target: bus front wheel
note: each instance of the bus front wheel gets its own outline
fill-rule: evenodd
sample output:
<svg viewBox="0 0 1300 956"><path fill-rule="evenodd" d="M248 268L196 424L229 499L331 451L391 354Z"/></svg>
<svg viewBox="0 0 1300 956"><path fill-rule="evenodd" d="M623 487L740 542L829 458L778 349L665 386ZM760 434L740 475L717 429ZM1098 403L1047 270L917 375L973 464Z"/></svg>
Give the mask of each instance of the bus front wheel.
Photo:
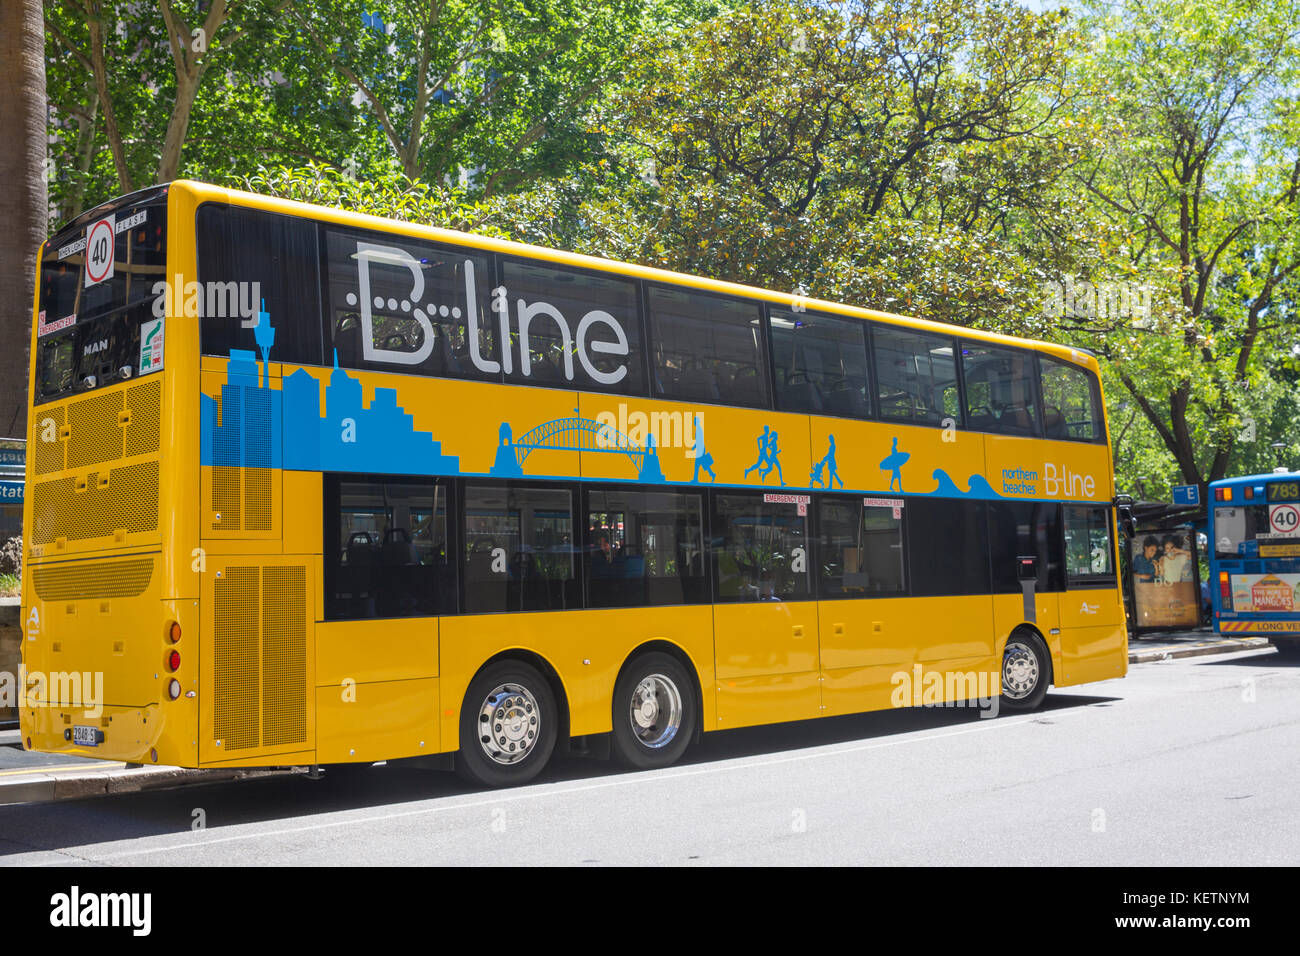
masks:
<svg viewBox="0 0 1300 956"><path fill-rule="evenodd" d="M524 662L509 660L489 666L472 681L465 695L460 721L460 744L455 769L464 779L482 786L497 787L521 784L535 777L548 762L557 738L557 707L549 684L537 670Z"/></svg>
<svg viewBox="0 0 1300 956"><path fill-rule="evenodd" d="M613 701L611 748L615 759L623 765L637 769L651 769L670 765L682 756L694 735L698 718L693 685L685 669L678 660L668 654L652 652L641 655L627 665L616 682Z"/></svg>
<svg viewBox="0 0 1300 956"><path fill-rule="evenodd" d="M1001 705L1009 710L1026 711L1036 709L1045 697L1050 679L1051 659L1048 649L1042 638L1033 632L1021 630L1014 632L1008 639L1001 664Z"/></svg>

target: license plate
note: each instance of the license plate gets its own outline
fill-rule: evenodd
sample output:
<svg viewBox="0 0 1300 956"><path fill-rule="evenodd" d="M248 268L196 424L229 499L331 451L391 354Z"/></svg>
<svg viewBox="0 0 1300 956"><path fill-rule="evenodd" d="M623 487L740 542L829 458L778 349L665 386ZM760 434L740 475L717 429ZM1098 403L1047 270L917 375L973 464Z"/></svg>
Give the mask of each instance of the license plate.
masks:
<svg viewBox="0 0 1300 956"><path fill-rule="evenodd" d="M74 725L73 730L73 741L75 745L93 747L97 746L100 740L99 736L100 732L97 727L84 725Z"/></svg>

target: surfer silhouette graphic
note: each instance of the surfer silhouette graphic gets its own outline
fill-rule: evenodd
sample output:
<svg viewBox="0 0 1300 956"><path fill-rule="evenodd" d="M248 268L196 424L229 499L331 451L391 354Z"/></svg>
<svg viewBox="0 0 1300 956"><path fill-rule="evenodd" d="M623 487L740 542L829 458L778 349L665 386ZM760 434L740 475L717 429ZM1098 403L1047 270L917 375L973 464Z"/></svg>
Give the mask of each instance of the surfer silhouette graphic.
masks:
<svg viewBox="0 0 1300 956"><path fill-rule="evenodd" d="M901 468L910 459L910 453L900 452L898 448L898 437L892 439L891 453L879 463L881 470L888 470L892 472L889 488L890 491L903 492L901 473Z"/></svg>

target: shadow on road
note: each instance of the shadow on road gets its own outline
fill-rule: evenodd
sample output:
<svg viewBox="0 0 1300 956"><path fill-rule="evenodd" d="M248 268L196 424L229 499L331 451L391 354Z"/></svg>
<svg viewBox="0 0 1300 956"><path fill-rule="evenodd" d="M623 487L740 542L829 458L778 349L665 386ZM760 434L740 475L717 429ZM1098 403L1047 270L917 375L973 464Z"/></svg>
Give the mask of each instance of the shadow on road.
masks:
<svg viewBox="0 0 1300 956"><path fill-rule="evenodd" d="M289 828L297 818L326 813L381 808L400 814L404 804L482 793L452 773L394 764L326 773L323 779L313 780L299 774L54 803L0 806L0 861L11 854L94 845L174 834L183 842L201 812L209 839L222 827L282 821ZM982 720L974 708L912 708L715 732L690 749L677 768L707 765L726 760L784 754L845 743L879 740L913 732L963 728L1009 718L1029 716L1033 722L1051 724L1053 714L1088 706L1107 706L1118 698L1051 693L1033 715L1003 711L1002 717ZM529 787L539 787L575 781L611 781L632 773L607 760L559 756ZM489 792L508 799L511 790Z"/></svg>

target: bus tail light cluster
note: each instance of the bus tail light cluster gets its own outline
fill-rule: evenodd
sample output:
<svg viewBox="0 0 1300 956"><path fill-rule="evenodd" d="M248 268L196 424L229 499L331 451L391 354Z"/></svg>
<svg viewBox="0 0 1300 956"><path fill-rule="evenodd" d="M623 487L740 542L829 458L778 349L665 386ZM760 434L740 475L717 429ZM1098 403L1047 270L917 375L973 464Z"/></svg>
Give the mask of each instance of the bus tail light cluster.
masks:
<svg viewBox="0 0 1300 956"><path fill-rule="evenodd" d="M166 664L168 671L174 674L178 671L181 665L181 656L178 650L174 646L166 653ZM167 628L166 635L169 642L173 645L179 644L182 634L181 626L178 622L172 621ZM167 695L170 700L176 700L181 696L182 688L180 681L174 677L169 682L167 688Z"/></svg>
<svg viewBox="0 0 1300 956"><path fill-rule="evenodd" d="M1222 487L1215 489L1215 499L1218 501L1232 501L1232 489Z"/></svg>
<svg viewBox="0 0 1300 956"><path fill-rule="evenodd" d="M1219 578L1221 601L1221 607L1225 610L1232 610L1232 596L1229 575L1227 571L1219 573Z"/></svg>

